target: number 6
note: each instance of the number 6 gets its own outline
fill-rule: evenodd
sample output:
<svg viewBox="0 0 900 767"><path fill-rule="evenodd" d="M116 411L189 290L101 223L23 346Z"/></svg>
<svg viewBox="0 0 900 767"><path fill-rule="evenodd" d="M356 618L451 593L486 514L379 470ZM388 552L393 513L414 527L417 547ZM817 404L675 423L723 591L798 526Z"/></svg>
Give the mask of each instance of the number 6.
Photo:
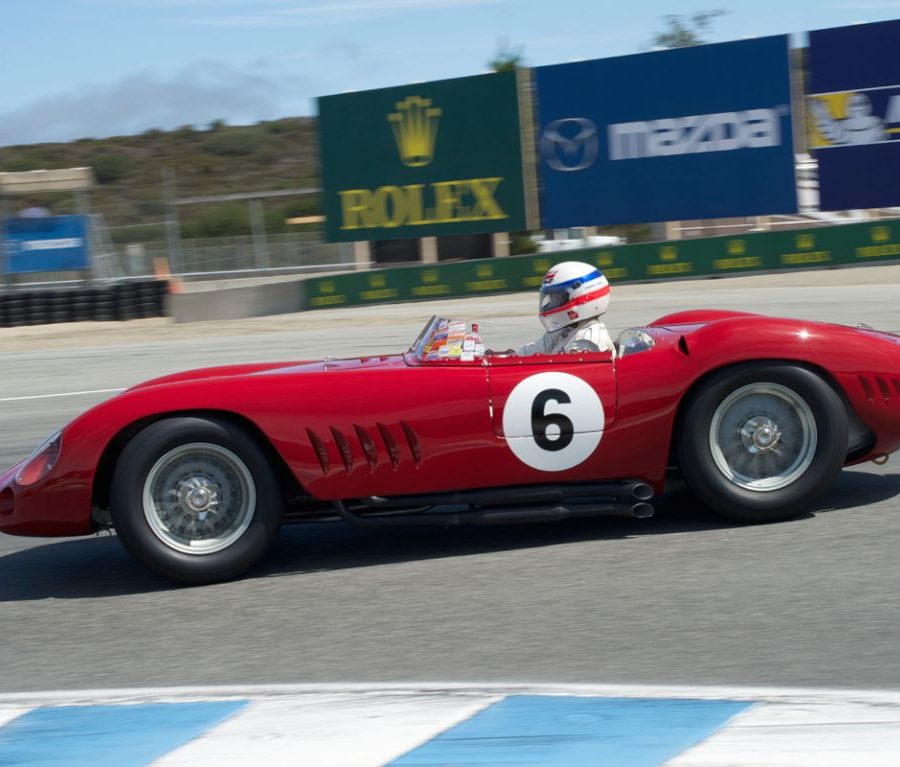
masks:
<svg viewBox="0 0 900 767"><path fill-rule="evenodd" d="M559 404L571 404L571 398L563 391L559 389L548 389L539 393L534 399L531 410L531 420L534 439L538 446L545 450L552 451L564 450L572 441L574 433L574 427L572 421L566 416L561 413L546 413L545 408L550 401ZM560 433L552 438L547 434L549 426L556 426Z"/></svg>

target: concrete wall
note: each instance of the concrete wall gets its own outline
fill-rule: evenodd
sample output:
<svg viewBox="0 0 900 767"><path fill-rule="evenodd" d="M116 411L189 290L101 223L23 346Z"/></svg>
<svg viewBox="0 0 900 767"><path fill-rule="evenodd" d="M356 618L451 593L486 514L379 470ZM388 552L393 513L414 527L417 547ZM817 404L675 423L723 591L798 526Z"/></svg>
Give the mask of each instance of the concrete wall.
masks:
<svg viewBox="0 0 900 767"><path fill-rule="evenodd" d="M241 319L245 318L297 312L302 309L302 299L301 280L294 280L211 291L188 292L171 295L169 306L171 316L176 323L215 320Z"/></svg>

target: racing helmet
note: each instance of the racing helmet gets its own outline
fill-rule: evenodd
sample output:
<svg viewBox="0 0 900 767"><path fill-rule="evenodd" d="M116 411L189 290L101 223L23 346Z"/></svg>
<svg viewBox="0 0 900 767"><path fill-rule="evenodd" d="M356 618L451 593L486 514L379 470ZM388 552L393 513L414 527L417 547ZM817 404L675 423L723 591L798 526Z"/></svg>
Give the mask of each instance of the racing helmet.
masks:
<svg viewBox="0 0 900 767"><path fill-rule="evenodd" d="M541 286L539 298L539 319L548 332L558 331L568 325L597 317L606 313L609 300L610 288L607 280L600 270L593 266L580 262L563 262L554 266L546 273Z"/></svg>

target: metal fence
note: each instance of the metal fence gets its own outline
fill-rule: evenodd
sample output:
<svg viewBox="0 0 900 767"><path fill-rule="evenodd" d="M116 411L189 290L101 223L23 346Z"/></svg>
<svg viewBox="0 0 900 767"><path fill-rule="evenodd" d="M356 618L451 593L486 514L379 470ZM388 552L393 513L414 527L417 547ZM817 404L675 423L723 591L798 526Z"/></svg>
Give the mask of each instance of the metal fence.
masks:
<svg viewBox="0 0 900 767"><path fill-rule="evenodd" d="M163 271L184 279L220 278L345 271L355 269L355 263L351 245L324 243L320 234L315 232L275 234L268 235L263 242L252 236L223 237L180 240L173 250L165 240L153 239L124 242L115 242L117 232L104 227L102 216L94 214L90 235L92 272L57 272L35 273L7 280L6 288L26 288L38 286L59 287L92 279L103 282L159 276Z"/></svg>
<svg viewBox="0 0 900 767"><path fill-rule="evenodd" d="M223 237L181 240L173 253L166 242L134 243L116 249L121 260L120 269L125 276L138 276L153 274L159 259L166 258L171 273L184 277L276 272L282 273L332 271L354 268L352 249L348 246L323 242L319 233L288 233L268 235L262 244L252 236Z"/></svg>

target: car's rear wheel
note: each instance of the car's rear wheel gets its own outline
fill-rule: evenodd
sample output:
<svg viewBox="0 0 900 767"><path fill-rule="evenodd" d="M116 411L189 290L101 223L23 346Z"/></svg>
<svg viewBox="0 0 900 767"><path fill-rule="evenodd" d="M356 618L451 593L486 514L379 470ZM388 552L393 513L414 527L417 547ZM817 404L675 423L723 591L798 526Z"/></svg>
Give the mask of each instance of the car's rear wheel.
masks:
<svg viewBox="0 0 900 767"><path fill-rule="evenodd" d="M227 422L197 418L173 418L154 423L137 434L126 446L117 463L111 488L111 514L116 531L126 548L146 567L167 579L186 584L203 584L232 579L248 571L264 554L279 530L283 511L283 494L264 452L239 428Z"/></svg>
<svg viewBox="0 0 900 767"><path fill-rule="evenodd" d="M676 442L678 461L689 488L703 501L722 516L741 522L760 522L789 518L803 512L830 486L840 470L847 453L848 418L841 399L831 386L812 370L785 363L753 363L724 370L703 383L686 407Z"/></svg>

